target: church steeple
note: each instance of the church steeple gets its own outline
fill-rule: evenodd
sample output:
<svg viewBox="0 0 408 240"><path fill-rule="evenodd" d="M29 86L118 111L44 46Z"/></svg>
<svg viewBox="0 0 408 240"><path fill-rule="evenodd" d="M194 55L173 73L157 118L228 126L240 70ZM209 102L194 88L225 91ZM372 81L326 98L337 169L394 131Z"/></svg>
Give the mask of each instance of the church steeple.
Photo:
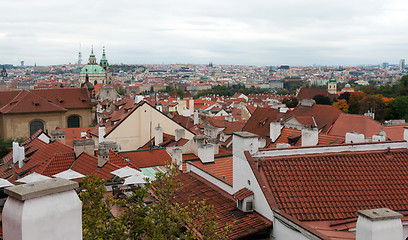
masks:
<svg viewBox="0 0 408 240"><path fill-rule="evenodd" d="M92 45L91 53L89 59L89 64L98 64L96 62L96 58L94 52L93 51L93 47Z"/></svg>
<svg viewBox="0 0 408 240"><path fill-rule="evenodd" d="M328 86L328 92L331 94L336 94L337 92L337 82L335 78L334 79L334 74L332 70L330 81L329 79Z"/></svg>
<svg viewBox="0 0 408 240"><path fill-rule="evenodd" d="M103 47L103 52L102 57L100 63L101 66L103 67L108 66L108 61L106 57L105 51L105 47Z"/></svg>

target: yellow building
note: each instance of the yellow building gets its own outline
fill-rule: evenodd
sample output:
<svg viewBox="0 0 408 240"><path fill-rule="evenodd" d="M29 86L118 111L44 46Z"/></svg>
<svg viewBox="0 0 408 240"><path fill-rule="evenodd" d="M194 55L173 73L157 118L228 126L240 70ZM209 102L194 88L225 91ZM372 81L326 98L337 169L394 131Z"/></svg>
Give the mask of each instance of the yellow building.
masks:
<svg viewBox="0 0 408 240"><path fill-rule="evenodd" d="M86 90L82 88L72 88L68 89L51 89L31 90L7 91L0 93L0 136L4 139L18 137L28 137L39 129L43 129L45 132L49 132L57 127L64 128L85 127L92 124L94 115L92 109L91 100Z"/></svg>

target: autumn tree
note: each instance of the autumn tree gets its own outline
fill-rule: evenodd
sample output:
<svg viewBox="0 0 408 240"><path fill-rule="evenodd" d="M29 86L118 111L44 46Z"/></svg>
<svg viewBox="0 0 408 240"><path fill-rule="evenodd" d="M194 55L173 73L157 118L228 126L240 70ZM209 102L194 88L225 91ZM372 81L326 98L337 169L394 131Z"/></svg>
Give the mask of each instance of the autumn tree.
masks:
<svg viewBox="0 0 408 240"><path fill-rule="evenodd" d="M362 114L369 112L374 112L374 119L383 122L385 118L384 109L385 109L385 105L380 96L376 95L368 95L363 98L360 102L360 109L359 113Z"/></svg>
<svg viewBox="0 0 408 240"><path fill-rule="evenodd" d="M355 92L351 93L348 101L349 109L349 113L356 114L358 114L360 110L360 101L364 98L365 94L362 92Z"/></svg>
<svg viewBox="0 0 408 240"><path fill-rule="evenodd" d="M346 100L344 99L339 99L338 101L333 104L335 106L341 110L345 113L348 113L349 107Z"/></svg>

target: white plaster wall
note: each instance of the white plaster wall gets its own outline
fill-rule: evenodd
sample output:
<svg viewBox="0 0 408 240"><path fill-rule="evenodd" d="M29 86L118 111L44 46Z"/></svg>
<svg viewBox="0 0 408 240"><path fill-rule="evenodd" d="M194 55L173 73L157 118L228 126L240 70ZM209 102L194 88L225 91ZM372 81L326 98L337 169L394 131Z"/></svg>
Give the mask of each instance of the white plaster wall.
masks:
<svg viewBox="0 0 408 240"><path fill-rule="evenodd" d="M163 128L163 132L172 135L176 134L174 130L184 128L178 124L147 104L143 104L115 129L105 137L105 141L112 141L117 142L120 147L121 145L121 151L127 151L136 150L142 146L155 136L155 127L159 125ZM188 139L192 139L195 135L186 129L184 138Z"/></svg>
<svg viewBox="0 0 408 240"><path fill-rule="evenodd" d="M393 219L378 221L372 221L364 217L359 216L357 223L356 240L385 240L383 239L392 240L401 240L403 235L401 219Z"/></svg>
<svg viewBox="0 0 408 240"><path fill-rule="evenodd" d="M285 225L279 220L275 218L275 219L273 222L273 237L275 237L271 239L280 240L309 240L309 238L308 238L299 232L293 229L292 229Z"/></svg>
<svg viewBox="0 0 408 240"><path fill-rule="evenodd" d="M37 198L30 199L23 202L11 197L7 199L3 212L3 235L5 240L56 240L82 240L82 204L76 193L72 190Z"/></svg>

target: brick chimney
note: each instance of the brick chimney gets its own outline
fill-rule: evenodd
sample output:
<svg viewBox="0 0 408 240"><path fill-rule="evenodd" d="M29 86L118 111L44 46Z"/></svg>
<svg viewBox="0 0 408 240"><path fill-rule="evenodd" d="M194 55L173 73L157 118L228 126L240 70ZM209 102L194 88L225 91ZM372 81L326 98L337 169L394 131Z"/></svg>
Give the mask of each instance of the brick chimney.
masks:
<svg viewBox="0 0 408 240"><path fill-rule="evenodd" d="M65 144L65 138L66 134L64 130L62 129L56 129L51 131L51 140L53 141L58 140L56 141L60 141L60 142Z"/></svg>
<svg viewBox="0 0 408 240"><path fill-rule="evenodd" d="M198 147L198 156L200 159L202 163L209 163L214 162L214 145L210 144L205 144Z"/></svg>
<svg viewBox="0 0 408 240"><path fill-rule="evenodd" d="M175 132L175 141L179 141L181 139L185 137L185 130L183 129L176 129Z"/></svg>
<svg viewBox="0 0 408 240"><path fill-rule="evenodd" d="M361 210L357 212L359 216L357 221L356 230L356 240L385 240L383 239L392 240L399 240L403 239L403 229L401 219L403 215L389 209L385 208L381 208L379 209Z"/></svg>
<svg viewBox="0 0 408 240"><path fill-rule="evenodd" d="M301 130L302 140L302 146L316 146L318 143L318 129L316 128L304 128Z"/></svg>
<svg viewBox="0 0 408 240"><path fill-rule="evenodd" d="M163 128L160 127L160 124L158 124L158 125L155 129L155 146L159 146L162 142L163 144Z"/></svg>
<svg viewBox="0 0 408 240"><path fill-rule="evenodd" d="M105 148L101 148L99 149L98 150L98 167L101 168L109 161L109 149Z"/></svg>
<svg viewBox="0 0 408 240"><path fill-rule="evenodd" d="M82 240L82 204L74 189L78 187L78 183L69 180L58 178L43 181L15 186L4 189L4 192L9 195L5 204L2 215L2 220L3 238L6 240L53 240L57 239L76 240Z"/></svg>
<svg viewBox="0 0 408 240"><path fill-rule="evenodd" d="M75 156L78 157L81 153L85 152L93 156L94 154L95 144L93 139L76 139L73 141L73 145Z"/></svg>

